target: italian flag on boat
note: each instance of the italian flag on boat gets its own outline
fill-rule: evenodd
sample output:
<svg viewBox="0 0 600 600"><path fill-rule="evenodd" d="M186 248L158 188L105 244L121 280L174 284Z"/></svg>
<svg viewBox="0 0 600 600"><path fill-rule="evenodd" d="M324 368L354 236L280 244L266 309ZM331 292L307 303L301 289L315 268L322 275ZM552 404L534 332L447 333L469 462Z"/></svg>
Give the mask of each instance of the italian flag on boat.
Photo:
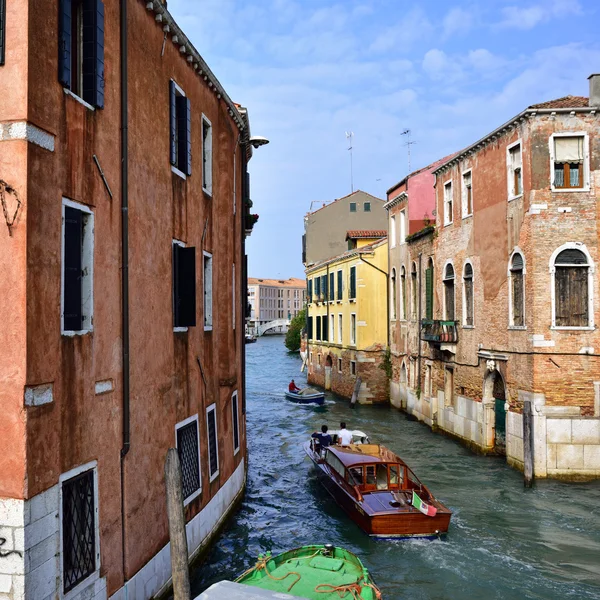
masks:
<svg viewBox="0 0 600 600"><path fill-rule="evenodd" d="M412 505L419 510L425 515L433 517L437 514L437 509L434 507L423 502L419 496L413 490Z"/></svg>

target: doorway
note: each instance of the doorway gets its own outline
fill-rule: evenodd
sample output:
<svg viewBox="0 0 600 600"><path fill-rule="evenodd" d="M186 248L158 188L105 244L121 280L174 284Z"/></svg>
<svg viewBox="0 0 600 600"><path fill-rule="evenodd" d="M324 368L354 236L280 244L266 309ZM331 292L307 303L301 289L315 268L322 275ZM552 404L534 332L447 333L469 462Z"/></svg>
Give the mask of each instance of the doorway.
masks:
<svg viewBox="0 0 600 600"><path fill-rule="evenodd" d="M495 424L494 447L495 451L499 454L506 455L506 413L505 404L506 402L504 382L501 375L496 371L494 380L493 391L494 402Z"/></svg>

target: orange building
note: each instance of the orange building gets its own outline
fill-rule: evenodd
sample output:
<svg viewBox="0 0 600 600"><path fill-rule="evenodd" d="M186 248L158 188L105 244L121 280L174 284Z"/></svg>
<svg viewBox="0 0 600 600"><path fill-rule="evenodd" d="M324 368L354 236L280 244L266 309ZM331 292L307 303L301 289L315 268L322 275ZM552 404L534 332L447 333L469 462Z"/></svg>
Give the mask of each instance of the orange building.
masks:
<svg viewBox="0 0 600 600"><path fill-rule="evenodd" d="M10 0L2 26L0 68L0 194L4 210L0 219L0 436L4 445L0 458L0 597L14 600L56 598L151 598L169 582L170 568L163 468L168 447L177 447L181 458L189 546L193 555L206 545L244 491L246 446L243 364L246 287L244 240L255 220L250 214L247 162L252 153L250 134L247 112L233 102L161 2L103 0Z"/></svg>

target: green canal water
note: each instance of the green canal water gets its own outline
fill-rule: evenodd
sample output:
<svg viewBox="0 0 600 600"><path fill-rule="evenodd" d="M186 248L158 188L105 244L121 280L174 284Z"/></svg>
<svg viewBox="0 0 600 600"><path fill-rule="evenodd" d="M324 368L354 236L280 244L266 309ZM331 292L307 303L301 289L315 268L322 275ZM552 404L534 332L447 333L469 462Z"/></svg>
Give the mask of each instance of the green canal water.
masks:
<svg viewBox="0 0 600 600"><path fill-rule="evenodd" d="M267 550L276 552L311 543L334 543L357 553L374 576L386 599L563 599L583 600L600 598L600 482L573 484L539 480L531 490L523 489L522 474L508 467L502 459L474 455L462 446L391 408L359 406L352 410L346 401L329 396L323 408L299 406L286 401L282 393L293 376L299 385L305 384L298 355L287 354L281 336L262 338L247 347L247 417L249 456L248 489L241 508L230 521L203 564L192 573L193 597L218 580L234 578L254 563L258 554ZM365 535L322 489L301 446L310 433L325 423L336 429L342 419L352 428L366 431L373 441L381 442L399 454L435 494L454 511L448 536L443 540L374 540Z"/></svg>

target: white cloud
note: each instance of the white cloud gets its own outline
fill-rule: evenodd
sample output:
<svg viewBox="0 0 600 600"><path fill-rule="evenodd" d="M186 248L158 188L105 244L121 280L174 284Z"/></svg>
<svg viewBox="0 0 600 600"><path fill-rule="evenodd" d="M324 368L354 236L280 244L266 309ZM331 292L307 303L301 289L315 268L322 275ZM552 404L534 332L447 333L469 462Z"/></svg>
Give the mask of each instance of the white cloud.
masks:
<svg viewBox="0 0 600 600"><path fill-rule="evenodd" d="M401 19L393 25L380 30L371 43L368 50L372 53L379 54L385 53L393 49L405 52L414 44L418 41L425 41L432 35L434 28L424 11L419 8L413 8Z"/></svg>
<svg viewBox="0 0 600 600"><path fill-rule="evenodd" d="M471 30L475 23L474 9L467 9L459 7L455 7L450 10L443 19L442 25L444 38L449 38L457 35L464 35Z"/></svg>
<svg viewBox="0 0 600 600"><path fill-rule="evenodd" d="M502 9L503 19L499 24L500 27L513 28L524 30L529 30L540 24L556 18L564 18L574 14L578 15L582 14L582 8L578 0L553 0L543 4L539 4L528 6L509 6Z"/></svg>

